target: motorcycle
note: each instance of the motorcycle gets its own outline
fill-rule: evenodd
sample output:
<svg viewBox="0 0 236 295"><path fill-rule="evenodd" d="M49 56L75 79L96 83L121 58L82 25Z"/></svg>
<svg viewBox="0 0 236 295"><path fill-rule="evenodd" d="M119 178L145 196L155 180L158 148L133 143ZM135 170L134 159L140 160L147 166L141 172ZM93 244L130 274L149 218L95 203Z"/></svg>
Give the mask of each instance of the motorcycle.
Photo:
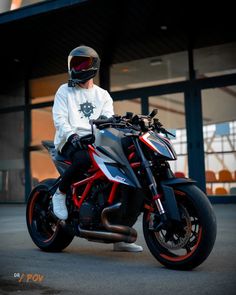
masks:
<svg viewBox="0 0 236 295"><path fill-rule="evenodd" d="M160 263L170 269L189 270L198 266L208 257L213 248L216 237L216 218L211 205L205 193L198 188L194 180L186 178L176 178L170 167L168 161L175 161L177 157L169 138L171 133L167 131L156 117L158 109L154 109L149 115L134 115L128 112L125 116L114 116L108 119L91 120L91 131L95 136L95 142L87 146L91 161L91 168L83 174L83 179L77 179L72 185L66 196L66 202L68 210L68 219L64 221L60 220L53 214L52 203L52 197L58 187L61 177L57 179L46 179L34 187L28 198L26 214L28 231L34 243L42 250L52 252L61 251L69 245L75 236L96 242L111 243L123 241L129 243L135 242L137 238L137 233L133 227L141 212L144 238L151 253ZM49 153L61 176L71 163L56 151L52 141L43 141L42 143Z"/></svg>

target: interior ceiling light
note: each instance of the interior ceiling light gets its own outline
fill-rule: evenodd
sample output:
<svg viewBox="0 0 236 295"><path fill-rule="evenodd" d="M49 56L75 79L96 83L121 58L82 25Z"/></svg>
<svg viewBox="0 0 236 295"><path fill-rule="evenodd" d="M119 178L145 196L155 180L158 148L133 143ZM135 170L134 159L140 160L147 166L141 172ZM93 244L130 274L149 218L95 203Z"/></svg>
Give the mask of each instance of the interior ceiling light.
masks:
<svg viewBox="0 0 236 295"><path fill-rule="evenodd" d="M153 66L161 65L163 62L164 61L160 58L155 58L150 60L150 65Z"/></svg>
<svg viewBox="0 0 236 295"><path fill-rule="evenodd" d="M129 72L129 68L127 67L125 67L120 70L124 73L125 73Z"/></svg>
<svg viewBox="0 0 236 295"><path fill-rule="evenodd" d="M159 29L163 30L167 30L167 26L165 25L163 25L159 27L161 28Z"/></svg>

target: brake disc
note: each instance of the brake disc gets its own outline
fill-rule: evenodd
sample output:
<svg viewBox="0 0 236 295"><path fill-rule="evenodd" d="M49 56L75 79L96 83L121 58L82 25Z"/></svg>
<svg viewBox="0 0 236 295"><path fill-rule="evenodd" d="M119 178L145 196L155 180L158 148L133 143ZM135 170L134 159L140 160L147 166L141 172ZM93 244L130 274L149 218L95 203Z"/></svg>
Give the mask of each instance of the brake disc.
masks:
<svg viewBox="0 0 236 295"><path fill-rule="evenodd" d="M186 222L184 223L186 224L184 228L185 233L184 236L181 235L177 233L173 233L168 231L169 230L159 230L161 231L155 233L156 238L160 245L167 249L172 250L178 250L182 248L189 242L192 232L192 227L191 218L186 208L181 205L180 206L180 214L182 222Z"/></svg>

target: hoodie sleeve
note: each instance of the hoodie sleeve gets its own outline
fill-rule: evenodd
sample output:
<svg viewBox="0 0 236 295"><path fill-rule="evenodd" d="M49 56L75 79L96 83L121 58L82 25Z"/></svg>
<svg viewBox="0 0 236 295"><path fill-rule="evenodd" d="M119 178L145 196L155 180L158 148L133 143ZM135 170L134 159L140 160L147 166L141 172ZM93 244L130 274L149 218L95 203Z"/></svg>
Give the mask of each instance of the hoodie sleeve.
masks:
<svg viewBox="0 0 236 295"><path fill-rule="evenodd" d="M110 95L106 90L105 93L105 102L103 106L103 109L101 115L103 115L109 118L113 115L114 115L113 102L113 101Z"/></svg>
<svg viewBox="0 0 236 295"><path fill-rule="evenodd" d="M54 125L58 133L58 136L62 139L67 140L69 136L73 134L75 132L69 122L68 108L67 105L67 93L65 89L61 86L58 90L55 96L54 102L52 110L53 116Z"/></svg>

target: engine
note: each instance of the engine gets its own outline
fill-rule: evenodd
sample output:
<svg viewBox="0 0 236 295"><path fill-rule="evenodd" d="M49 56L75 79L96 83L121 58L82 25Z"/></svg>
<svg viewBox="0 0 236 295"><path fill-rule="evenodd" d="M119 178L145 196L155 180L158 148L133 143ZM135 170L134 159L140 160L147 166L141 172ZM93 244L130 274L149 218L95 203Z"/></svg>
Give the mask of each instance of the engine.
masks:
<svg viewBox="0 0 236 295"><path fill-rule="evenodd" d="M87 201L83 203L79 211L79 223L81 228L86 229L96 229L101 227L101 215L102 211L105 207L110 190L110 184L99 183L95 185L94 185L92 189L91 190L91 194Z"/></svg>
<svg viewBox="0 0 236 295"><path fill-rule="evenodd" d="M102 209L98 204L94 204L90 202L84 202L81 207L80 209L79 216L79 221L81 228L88 229L93 229L99 226L101 217L101 213Z"/></svg>

